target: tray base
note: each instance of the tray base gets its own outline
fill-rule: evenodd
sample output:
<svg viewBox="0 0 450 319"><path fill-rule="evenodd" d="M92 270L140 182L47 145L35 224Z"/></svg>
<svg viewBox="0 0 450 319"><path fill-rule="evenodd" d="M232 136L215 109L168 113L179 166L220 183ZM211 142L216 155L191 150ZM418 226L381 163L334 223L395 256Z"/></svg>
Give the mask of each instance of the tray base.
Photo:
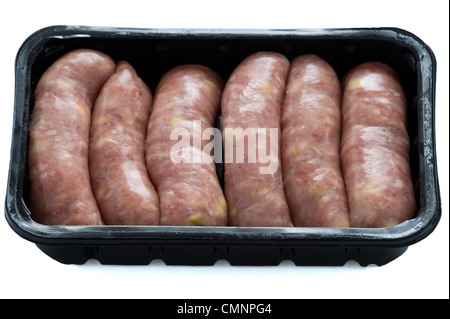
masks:
<svg viewBox="0 0 450 319"><path fill-rule="evenodd" d="M92 246L64 245L48 245L36 244L38 248L53 259L64 264L84 264L90 259L96 259L103 265L149 265L152 260L159 259L168 265L212 266L219 260L226 260L233 266L278 266L283 260L291 260L296 266L342 266L352 259L362 266L374 265L381 266L394 260L403 254L408 247L393 248L389 247L352 248L344 247L292 247L236 246L232 247L214 246L140 246L118 245Z"/></svg>

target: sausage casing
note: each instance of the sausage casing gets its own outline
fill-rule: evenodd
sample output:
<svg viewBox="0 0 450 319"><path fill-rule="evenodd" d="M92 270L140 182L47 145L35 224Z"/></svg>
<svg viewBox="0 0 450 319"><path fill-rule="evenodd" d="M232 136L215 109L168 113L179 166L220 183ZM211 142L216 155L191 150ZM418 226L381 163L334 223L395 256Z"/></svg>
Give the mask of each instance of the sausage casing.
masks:
<svg viewBox="0 0 450 319"><path fill-rule="evenodd" d="M148 171L157 189L160 199L161 225L194 226L226 226L228 221L227 206L216 172L216 167L211 154L205 151L205 147L210 143L208 139L203 139L204 131L213 127L220 107L220 97L222 93L223 83L219 75L207 67L199 65L180 65L167 72L161 79L156 89L154 96L153 110L149 120L146 144L146 159ZM179 134L187 137L187 144L181 145L183 139L179 140Z"/></svg>
<svg viewBox="0 0 450 319"><path fill-rule="evenodd" d="M387 65L377 62L367 62L356 67L347 74L343 81L342 123L343 127L341 147L341 155L344 178L347 190L352 227L388 227L396 225L414 216L416 207L411 175L409 159L410 142L406 126L406 115L407 111L405 95L395 71Z"/></svg>
<svg viewBox="0 0 450 319"><path fill-rule="evenodd" d="M104 224L91 189L88 164L89 132L92 106L103 84L113 74L115 67L114 61L106 55L96 51L85 49L79 49L66 54L49 67L38 82L35 92L35 104L32 112L29 151L30 199L31 216L35 221L50 225L93 225Z"/></svg>
<svg viewBox="0 0 450 319"><path fill-rule="evenodd" d="M291 64L285 98L283 103L281 123L282 133L282 161L284 189L295 226L316 227L350 227L349 214L346 192L340 164L341 87L338 77L333 69L326 61L315 55L308 54L294 58Z"/></svg>
<svg viewBox="0 0 450 319"><path fill-rule="evenodd" d="M104 85L95 103L93 111L90 136L89 164L92 188L104 220L106 224L129 225L152 225L159 224L159 202L158 195L148 175L145 160L145 139L148 120L151 110L152 96L149 89L130 64L124 61L119 61L115 72Z"/></svg>
<svg viewBox="0 0 450 319"><path fill-rule="evenodd" d="M280 138L280 117L285 88L289 67L289 60L281 54L273 52L259 52L251 55L242 61L233 72L226 83L222 99L222 126L225 158L224 169L225 192L229 209L230 226L262 226L266 227L277 226L293 226L282 185L280 150L279 146ZM269 156L269 163L264 163L258 155ZM257 135L258 144L250 142L255 140L253 134ZM265 133L265 136L258 134L258 130Z"/></svg>

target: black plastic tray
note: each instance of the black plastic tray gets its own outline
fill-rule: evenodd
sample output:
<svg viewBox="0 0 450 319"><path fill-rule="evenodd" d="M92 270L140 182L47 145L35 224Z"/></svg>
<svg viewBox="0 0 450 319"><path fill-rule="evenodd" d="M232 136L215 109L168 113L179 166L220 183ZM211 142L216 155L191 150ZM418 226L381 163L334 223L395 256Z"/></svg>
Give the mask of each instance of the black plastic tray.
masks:
<svg viewBox="0 0 450 319"><path fill-rule="evenodd" d="M441 210L435 147L435 82L436 62L432 50L414 35L404 30L392 28L354 29L235 30L106 28L77 26L53 26L38 31L29 37L19 50L16 61L15 103L9 173L5 206L6 219L14 231L24 238L35 243L41 250L59 262L82 264L93 257L103 264L148 264L154 259L162 259L167 265L213 265L218 259L227 259L231 265L277 265L284 260L291 260L297 265L342 265L352 259L363 265L388 263L404 253L409 246L421 240L431 233L439 222ZM65 52L82 47L100 50L117 60L124 59L130 62L153 91L162 74L174 66L183 63L197 63L209 66L226 79L237 64L251 53L264 50L278 51L290 59L303 53L315 53L329 62L341 78L352 67L365 61L374 60L390 64L399 74L410 105L408 129L412 143L411 164L414 182L417 186L417 217L394 227L373 229L357 228L317 228L301 227L279 228L136 226L46 226L34 222L27 207L28 182L26 157L29 128L29 116L33 106L33 91L38 80L47 67Z"/></svg>

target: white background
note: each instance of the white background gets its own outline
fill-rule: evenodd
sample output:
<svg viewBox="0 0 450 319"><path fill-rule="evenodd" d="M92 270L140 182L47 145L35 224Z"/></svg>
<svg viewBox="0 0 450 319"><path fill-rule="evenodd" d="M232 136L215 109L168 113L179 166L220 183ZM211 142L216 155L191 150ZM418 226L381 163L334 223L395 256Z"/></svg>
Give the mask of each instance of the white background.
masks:
<svg viewBox="0 0 450 319"><path fill-rule="evenodd" d="M104 266L93 260L82 266L61 264L48 257L33 244L19 237L9 226L4 217L0 217L0 298L445 298L449 298L449 192L448 173L449 65L449 4L447 0L430 0L326 1L322 0L308 1L263 0L253 1L236 0L218 1L135 1L95 1L91 0L63 1L17 1L2 1L0 8L0 82L0 137L0 199L4 202L7 180L14 99L14 68L15 56L22 42L35 31L44 27L57 24L153 28L293 28L376 27L399 27L414 33L432 48L438 61L436 111L437 153L442 202L442 220L431 235L408 249L402 256L385 266L364 268L352 262L343 267L298 267L289 262L283 262L279 267L233 267L222 261L211 267L166 266L159 259L146 266Z"/></svg>

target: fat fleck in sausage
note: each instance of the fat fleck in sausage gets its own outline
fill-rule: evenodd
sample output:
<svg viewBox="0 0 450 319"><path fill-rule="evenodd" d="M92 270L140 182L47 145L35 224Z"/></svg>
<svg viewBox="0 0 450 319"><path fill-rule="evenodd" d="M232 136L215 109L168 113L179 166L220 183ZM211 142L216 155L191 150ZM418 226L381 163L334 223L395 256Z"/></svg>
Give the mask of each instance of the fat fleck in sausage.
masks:
<svg viewBox="0 0 450 319"><path fill-rule="evenodd" d="M343 125L341 152L343 170L348 196L352 227L391 227L415 216L415 201L410 169L409 156L410 143L406 127L406 115L407 111L405 95L394 70L385 64L374 62L367 62L356 67L347 74L343 81L342 125Z"/></svg>
<svg viewBox="0 0 450 319"><path fill-rule="evenodd" d="M338 78L334 70L326 61L315 55L307 55L298 56L292 61L288 81L285 98L282 110L281 126L282 130L282 161L284 189L295 226L317 227L349 227L350 223L346 192L340 164L341 86Z"/></svg>
<svg viewBox="0 0 450 319"><path fill-rule="evenodd" d="M32 114L29 150L30 198L31 215L34 220L41 223L51 225L98 225L103 223L100 213L91 188L88 165L89 132L92 106L103 84L114 73L115 63L111 58L100 52L85 49L81 49L70 52L59 59L44 73L36 87L35 96L36 100Z"/></svg>
<svg viewBox="0 0 450 319"><path fill-rule="evenodd" d="M93 191L101 212L106 224L131 225L152 225L159 224L159 202L158 195L148 175L145 160L145 139L148 120L151 110L152 95L149 89L130 64L124 61L119 61L115 72L104 85L94 105L90 136L89 166Z"/></svg>
<svg viewBox="0 0 450 319"><path fill-rule="evenodd" d="M222 119L225 161L224 168L225 193L229 209L230 226L261 226L265 227L278 226L293 226L283 189L281 171L280 150L279 146L280 136L280 117L285 88L289 67L289 62L285 56L274 52L259 52L251 55L242 61L233 72L225 86L222 101Z"/></svg>
<svg viewBox="0 0 450 319"><path fill-rule="evenodd" d="M222 79L213 71L205 66L195 65L181 65L172 69L162 77L155 91L153 109L148 126L146 146L146 160L149 173L157 189L160 199L161 225L194 226L198 225L213 226L226 226L228 218L227 213L227 206L216 172L216 166L210 153L206 151L209 140L203 138L204 132L213 127L219 110L223 84ZM179 140L179 135L187 138ZM179 144L187 141L184 145Z"/></svg>

